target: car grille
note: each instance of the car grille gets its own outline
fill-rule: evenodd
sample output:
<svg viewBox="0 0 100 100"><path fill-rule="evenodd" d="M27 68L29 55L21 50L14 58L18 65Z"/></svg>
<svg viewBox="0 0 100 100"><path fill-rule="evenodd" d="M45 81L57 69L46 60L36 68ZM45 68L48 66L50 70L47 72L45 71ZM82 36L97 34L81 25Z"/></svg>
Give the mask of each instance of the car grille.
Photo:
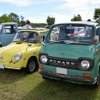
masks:
<svg viewBox="0 0 100 100"><path fill-rule="evenodd" d="M48 65L51 65L65 68L72 69L77 69L78 71L79 67L78 69L79 65L79 61L78 60L70 59L65 59L57 58L49 57L48 61Z"/></svg>

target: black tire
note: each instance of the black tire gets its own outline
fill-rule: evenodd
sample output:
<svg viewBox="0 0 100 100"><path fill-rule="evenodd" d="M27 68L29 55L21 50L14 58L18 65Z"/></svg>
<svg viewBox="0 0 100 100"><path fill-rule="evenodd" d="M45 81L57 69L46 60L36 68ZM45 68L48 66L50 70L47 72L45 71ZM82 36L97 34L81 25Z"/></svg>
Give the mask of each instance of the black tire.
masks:
<svg viewBox="0 0 100 100"><path fill-rule="evenodd" d="M26 70L28 74L32 73L38 69L38 65L36 60L32 58L30 58L27 64Z"/></svg>
<svg viewBox="0 0 100 100"><path fill-rule="evenodd" d="M41 77L45 80L51 80L51 79L44 76Z"/></svg>
<svg viewBox="0 0 100 100"><path fill-rule="evenodd" d="M49 79L46 77L42 76L43 79Z"/></svg>

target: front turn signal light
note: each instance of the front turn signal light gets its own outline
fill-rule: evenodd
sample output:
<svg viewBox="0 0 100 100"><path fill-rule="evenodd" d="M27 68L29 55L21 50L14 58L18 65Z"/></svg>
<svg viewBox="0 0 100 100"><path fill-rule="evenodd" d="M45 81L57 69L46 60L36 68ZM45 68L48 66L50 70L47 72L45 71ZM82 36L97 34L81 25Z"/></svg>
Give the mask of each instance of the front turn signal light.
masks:
<svg viewBox="0 0 100 100"><path fill-rule="evenodd" d="M91 77L91 74L89 73L84 73L84 77L89 78Z"/></svg>
<svg viewBox="0 0 100 100"><path fill-rule="evenodd" d="M44 66L39 66L39 69L44 69Z"/></svg>

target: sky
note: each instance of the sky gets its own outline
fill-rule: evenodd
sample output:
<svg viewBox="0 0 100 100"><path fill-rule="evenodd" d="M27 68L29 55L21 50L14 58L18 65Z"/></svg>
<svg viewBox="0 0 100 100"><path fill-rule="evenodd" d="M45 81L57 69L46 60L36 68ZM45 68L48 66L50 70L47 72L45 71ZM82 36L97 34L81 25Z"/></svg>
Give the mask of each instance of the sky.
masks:
<svg viewBox="0 0 100 100"><path fill-rule="evenodd" d="M48 16L56 18L55 19L55 23L58 23L69 22L74 15L80 14L82 18L82 20L93 19L93 15L94 15L95 8L100 8L100 0L0 0L0 16L2 16L4 14L10 14L12 12L18 15L19 16L23 16L25 21L26 20L28 19L31 21L29 22L36 23L46 23L46 20Z"/></svg>

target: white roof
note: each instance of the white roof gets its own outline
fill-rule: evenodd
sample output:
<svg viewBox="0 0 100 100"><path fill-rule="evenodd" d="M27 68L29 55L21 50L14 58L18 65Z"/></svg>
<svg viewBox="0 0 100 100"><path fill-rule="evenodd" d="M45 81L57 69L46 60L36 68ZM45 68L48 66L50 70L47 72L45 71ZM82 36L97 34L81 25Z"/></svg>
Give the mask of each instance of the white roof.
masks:
<svg viewBox="0 0 100 100"><path fill-rule="evenodd" d="M16 22L3 22L5 23L0 23L3 24L7 25L18 24Z"/></svg>
<svg viewBox="0 0 100 100"><path fill-rule="evenodd" d="M69 22L56 24L54 25L65 24L79 24L88 25L92 25L97 26L98 24L98 23L86 21L87 22L79 21L73 21Z"/></svg>

